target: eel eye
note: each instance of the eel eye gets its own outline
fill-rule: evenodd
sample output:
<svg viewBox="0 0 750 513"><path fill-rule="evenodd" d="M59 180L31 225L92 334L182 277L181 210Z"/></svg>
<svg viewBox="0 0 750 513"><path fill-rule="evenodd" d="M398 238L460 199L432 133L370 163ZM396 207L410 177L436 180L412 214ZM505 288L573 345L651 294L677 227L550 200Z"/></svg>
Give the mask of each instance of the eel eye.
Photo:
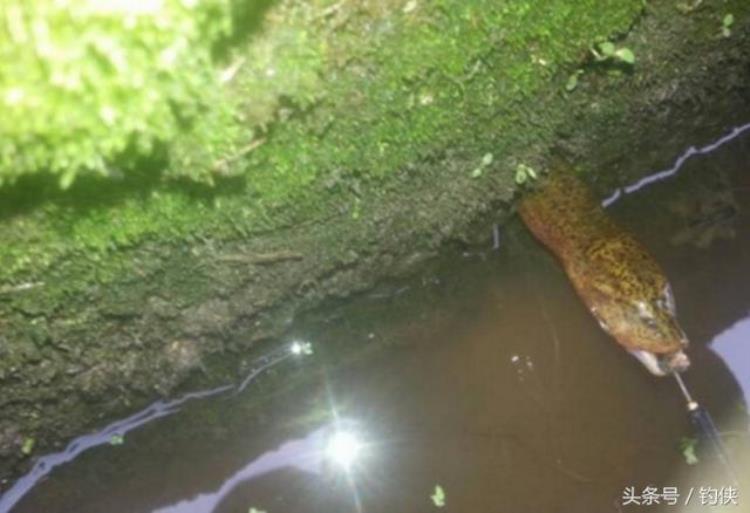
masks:
<svg viewBox="0 0 750 513"><path fill-rule="evenodd" d="M641 313L640 318L640 319L648 328L656 330L658 326L656 321L654 317L650 315L645 313Z"/></svg>

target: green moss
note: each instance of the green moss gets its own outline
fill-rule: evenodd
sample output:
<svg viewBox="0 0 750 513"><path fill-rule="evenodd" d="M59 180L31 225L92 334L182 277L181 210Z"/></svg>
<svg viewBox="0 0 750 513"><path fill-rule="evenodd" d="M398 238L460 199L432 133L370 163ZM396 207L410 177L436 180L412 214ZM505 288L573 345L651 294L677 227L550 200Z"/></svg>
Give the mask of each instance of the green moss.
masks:
<svg viewBox="0 0 750 513"><path fill-rule="evenodd" d="M4 3L0 19L4 29L0 34L0 54L3 64L0 92L4 115L0 119L0 184L13 182L19 177L41 172L54 174L63 190L82 174L112 175L123 171L112 167L113 159L127 152L148 154L156 144L168 141L173 163L167 170L177 175L210 181L210 162L225 152L230 152L241 135L241 126L233 122L233 107L221 89L211 59L212 43L230 31L230 0L169 1L134 4L122 2L66 2L10 0Z"/></svg>
<svg viewBox="0 0 750 513"><path fill-rule="evenodd" d="M187 237L233 238L326 214L331 203L353 205L359 182L376 183L405 170L407 164L459 143L479 158L488 151L500 157L551 134L556 121L553 113L542 119L528 119L525 106L562 71L573 69L594 38L626 31L643 7L641 0L582 1L554 0L546 2L472 0L444 0L437 2L419 2L410 10L401 2L281 2L270 11L261 31L230 56L237 73L224 87L242 109L235 116L265 143L236 159L228 158L225 172L242 178L211 190L168 180L145 179L132 185L132 191L80 208L54 194L43 194L25 212L9 212L0 228L0 281L30 279L64 259L77 260L83 276L91 266L118 268L109 261L115 250L152 240L177 241ZM181 151L185 162L201 160L202 146L192 139ZM101 279L111 279L117 272L103 272ZM109 187L103 178L92 187ZM78 183L68 193L75 196Z"/></svg>

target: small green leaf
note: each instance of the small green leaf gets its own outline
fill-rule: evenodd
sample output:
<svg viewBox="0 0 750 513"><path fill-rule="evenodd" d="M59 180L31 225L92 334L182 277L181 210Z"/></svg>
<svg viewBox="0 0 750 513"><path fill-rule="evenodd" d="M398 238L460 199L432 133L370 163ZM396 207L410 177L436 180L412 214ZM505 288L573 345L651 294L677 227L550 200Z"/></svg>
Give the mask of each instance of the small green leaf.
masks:
<svg viewBox="0 0 750 513"><path fill-rule="evenodd" d="M481 167L486 167L490 165L493 161L493 154L491 153L486 153L483 157L481 163Z"/></svg>
<svg viewBox="0 0 750 513"><path fill-rule="evenodd" d="M519 186L527 182L527 180L531 179L533 180L537 178L537 174L535 170L529 166L522 163L516 167L515 181Z"/></svg>
<svg viewBox="0 0 750 513"><path fill-rule="evenodd" d="M606 41L599 44L599 48L602 54L606 57L611 57L615 52L615 45L610 42Z"/></svg>
<svg viewBox="0 0 750 513"><path fill-rule="evenodd" d="M680 449L685 460L688 465L693 465L698 464L699 460L695 452L698 442L697 438L687 437L683 437L680 442Z"/></svg>
<svg viewBox="0 0 750 513"><path fill-rule="evenodd" d="M248 513L267 513L266 511L254 508L255 507L251 507L248 511Z"/></svg>
<svg viewBox="0 0 750 513"><path fill-rule="evenodd" d="M628 48L620 48L614 54L616 58L625 63L631 65L635 64L635 56L633 52Z"/></svg>
<svg viewBox="0 0 750 513"><path fill-rule="evenodd" d="M683 451L683 455L688 465L696 465L699 461L695 453L694 447L686 447Z"/></svg>
<svg viewBox="0 0 750 513"><path fill-rule="evenodd" d="M21 449L22 454L26 455L27 456L31 454L34 448L35 444L35 439L31 437L26 437L23 442Z"/></svg>
<svg viewBox="0 0 750 513"><path fill-rule="evenodd" d="M470 175L473 178L477 178L481 177L483 173L483 169L480 167L478 167L473 170L472 171Z"/></svg>
<svg viewBox="0 0 750 513"><path fill-rule="evenodd" d="M117 446L125 444L124 443L124 436L123 436L119 434L115 434L110 437L109 444L113 446Z"/></svg>
<svg viewBox="0 0 750 513"><path fill-rule="evenodd" d="M433 493L430 497L433 503L436 507L440 508L444 507L446 503L445 498L445 494L443 489L440 485L436 485Z"/></svg>
<svg viewBox="0 0 750 513"><path fill-rule="evenodd" d="M579 73L577 72L570 75L566 83L565 90L569 92L571 92L577 88L578 82L578 77Z"/></svg>
<svg viewBox="0 0 750 513"><path fill-rule="evenodd" d="M722 22L724 28L730 28L734 23L734 18L733 14L729 13L729 14L725 15Z"/></svg>

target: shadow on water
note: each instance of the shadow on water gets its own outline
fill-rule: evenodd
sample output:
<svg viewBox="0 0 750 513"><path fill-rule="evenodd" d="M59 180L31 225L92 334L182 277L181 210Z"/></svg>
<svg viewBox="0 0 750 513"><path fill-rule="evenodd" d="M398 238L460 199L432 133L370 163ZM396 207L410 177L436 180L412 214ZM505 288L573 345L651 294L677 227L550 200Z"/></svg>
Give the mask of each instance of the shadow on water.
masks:
<svg viewBox="0 0 750 513"><path fill-rule="evenodd" d="M555 261L518 225L509 225L498 251L485 247L446 252L409 281L386 283L363 295L303 315L290 330L289 339L312 340L317 353L303 363L284 362L269 370L282 380L302 385L278 388L268 375L258 377L241 394L221 394L185 405L181 411L126 434L122 446L104 444L79 455L75 462L59 467L22 498L13 512L159 512L164 513L223 512L380 512L437 510L430 497L438 484L445 494L446 511L582 512L633 511L640 507L622 505L625 487L677 487L683 503L692 487L727 485L699 444L697 465L689 465L678 447L681 439L692 435L682 397L672 379L655 379L603 332L575 295ZM612 204L610 213L640 237L663 265L673 285L682 325L691 338L693 367L685 377L692 392L714 415L739 469L750 468L745 399L750 391L750 273L746 272L750 254L750 137L690 162L679 177ZM325 449L337 423L347 422L363 441L360 458L345 472L327 459ZM645 508L650 511L689 511L663 504ZM740 504L750 501L740 488Z"/></svg>

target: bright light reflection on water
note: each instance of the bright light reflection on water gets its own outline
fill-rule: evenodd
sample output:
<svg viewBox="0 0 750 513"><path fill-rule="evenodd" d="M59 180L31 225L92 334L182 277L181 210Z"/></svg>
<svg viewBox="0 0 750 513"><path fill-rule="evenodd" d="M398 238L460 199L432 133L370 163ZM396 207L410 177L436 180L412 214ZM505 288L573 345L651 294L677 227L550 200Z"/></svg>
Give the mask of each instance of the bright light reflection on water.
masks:
<svg viewBox="0 0 750 513"><path fill-rule="evenodd" d="M249 463L223 482L219 489L211 493L205 493L153 511L153 513L183 513L206 512L214 511L233 490L243 483L275 471L285 469L296 469L310 474L319 475L324 469L326 454L325 448L330 436L331 429L328 425L314 431L303 438L285 442L277 449L265 453Z"/></svg>

